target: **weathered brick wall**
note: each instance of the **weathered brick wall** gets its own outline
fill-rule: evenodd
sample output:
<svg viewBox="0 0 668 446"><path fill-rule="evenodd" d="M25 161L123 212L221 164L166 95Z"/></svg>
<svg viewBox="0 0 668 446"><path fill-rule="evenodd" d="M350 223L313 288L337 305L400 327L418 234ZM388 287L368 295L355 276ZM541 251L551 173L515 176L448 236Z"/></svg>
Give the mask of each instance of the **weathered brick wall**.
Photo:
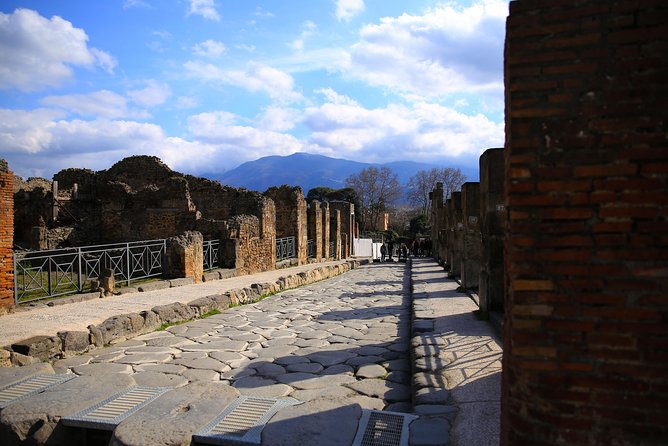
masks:
<svg viewBox="0 0 668 446"><path fill-rule="evenodd" d="M169 278L193 278L196 284L202 282L203 270L203 238L201 233L193 231L188 231L178 236L166 239L166 255L167 261L166 276Z"/></svg>
<svg viewBox="0 0 668 446"><path fill-rule="evenodd" d="M479 277L482 249L480 227L480 206L479 202L480 194L480 183L476 182L467 182L461 187L462 201L463 227L462 236L461 285L464 289L471 290L477 290L479 282Z"/></svg>
<svg viewBox="0 0 668 446"><path fill-rule="evenodd" d="M14 285L13 263L14 205L14 198L13 183L14 177L5 160L0 160L0 266L0 313L2 313L14 305L14 297L13 293Z"/></svg>
<svg viewBox="0 0 668 446"><path fill-rule="evenodd" d="M668 3L664 0L596 0L586 1L512 1L507 26L505 69L506 95L506 200L508 216L506 243L507 298L504 347L502 445L660 445L668 440L668 235L668 106Z"/></svg>
<svg viewBox="0 0 668 446"><path fill-rule="evenodd" d="M251 274L275 269L275 238L262 237L259 219L255 216L244 215L231 218L228 222L228 232L222 241L223 247L224 267L237 268L237 274Z"/></svg>
<svg viewBox="0 0 668 446"><path fill-rule="evenodd" d="M480 206L482 253L478 294L480 308L484 311L502 311L504 307L505 292L504 287L504 227L505 223L504 184L504 155L503 149L488 149L481 156L479 161L480 169Z"/></svg>
<svg viewBox="0 0 668 446"><path fill-rule="evenodd" d="M263 194L275 202L276 214L276 238L295 236L296 250L299 265L307 262L307 204L302 191L301 187L284 186L270 188Z"/></svg>
<svg viewBox="0 0 668 446"><path fill-rule="evenodd" d="M309 203L308 216L308 239L313 241L315 250L314 258L319 261L321 260L322 256L322 215L320 203L319 201L315 200Z"/></svg>

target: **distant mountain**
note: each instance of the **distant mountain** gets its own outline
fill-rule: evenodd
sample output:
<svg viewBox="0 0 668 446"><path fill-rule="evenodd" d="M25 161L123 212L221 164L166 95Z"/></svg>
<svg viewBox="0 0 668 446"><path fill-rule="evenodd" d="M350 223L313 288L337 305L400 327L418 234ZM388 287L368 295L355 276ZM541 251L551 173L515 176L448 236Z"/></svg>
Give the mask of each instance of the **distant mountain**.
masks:
<svg viewBox="0 0 668 446"><path fill-rule="evenodd" d="M314 187L322 186L338 189L345 187L345 181L351 174L355 174L368 167L388 167L397 173L400 183L405 185L416 172L433 168L440 168L446 166L408 161L399 161L382 164L365 163L305 153L296 153L288 156L270 156L244 163L236 168L220 174L212 173L204 176L219 181L223 184L263 192L270 187L283 185L300 186L305 194ZM478 171L462 166L448 166L461 169L470 181L478 181Z"/></svg>

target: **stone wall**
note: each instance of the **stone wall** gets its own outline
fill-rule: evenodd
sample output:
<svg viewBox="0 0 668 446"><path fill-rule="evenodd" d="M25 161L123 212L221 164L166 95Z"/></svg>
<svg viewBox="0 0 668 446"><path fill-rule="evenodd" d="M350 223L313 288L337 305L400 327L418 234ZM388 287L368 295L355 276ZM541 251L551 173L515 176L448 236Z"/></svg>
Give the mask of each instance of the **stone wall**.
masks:
<svg viewBox="0 0 668 446"><path fill-rule="evenodd" d="M237 274L251 274L275 269L276 258L275 237L263 236L258 218L254 216L243 215L230 218L228 222L228 231L223 240L223 256L226 262L225 267L237 269Z"/></svg>
<svg viewBox="0 0 668 446"><path fill-rule="evenodd" d="M13 248L14 226L14 200L13 183L14 177L5 160L0 160L0 214L2 217L0 220L0 314L14 306L14 293Z"/></svg>
<svg viewBox="0 0 668 446"><path fill-rule="evenodd" d="M446 265L449 270L451 276L459 277L461 273L461 264L463 252L463 222L461 200L461 192L452 192L450 197L446 201L446 216L447 238L446 242L447 246L447 258Z"/></svg>
<svg viewBox="0 0 668 446"><path fill-rule="evenodd" d="M203 237L199 232L189 231L181 235L166 239L166 261L167 259L166 278L192 278L194 283L198 283L202 282L203 272Z"/></svg>
<svg viewBox="0 0 668 446"><path fill-rule="evenodd" d="M276 209L276 238L291 237L295 237L295 247L299 265L307 263L307 204L302 191L300 187L285 186L269 188L264 194L274 202Z"/></svg>
<svg viewBox="0 0 668 446"><path fill-rule="evenodd" d="M668 312L666 304L668 285L668 156L667 148L668 4L665 0L595 0L580 2L554 0L545 2L511 1L506 40L506 144L505 153L507 222L506 239L507 294L503 364L502 445L591 445L660 445L668 440Z"/></svg>
<svg viewBox="0 0 668 446"><path fill-rule="evenodd" d="M332 257L336 260L342 259L342 254L341 225L340 210L336 209L330 209L330 220L329 224L330 230L330 237L334 244L334 252Z"/></svg>

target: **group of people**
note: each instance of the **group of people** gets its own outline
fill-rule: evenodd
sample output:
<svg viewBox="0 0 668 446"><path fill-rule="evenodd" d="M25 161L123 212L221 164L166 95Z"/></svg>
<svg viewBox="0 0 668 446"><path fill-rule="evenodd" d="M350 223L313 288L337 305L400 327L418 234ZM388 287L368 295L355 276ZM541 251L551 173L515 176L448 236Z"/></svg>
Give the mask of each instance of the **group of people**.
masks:
<svg viewBox="0 0 668 446"><path fill-rule="evenodd" d="M431 240L427 239L417 240L416 238L411 244L410 249L405 243L401 243L397 248L393 242L383 243L380 248L381 260L382 262L389 261L393 261L393 256L397 256L399 261L406 260L411 253L415 257L431 256Z"/></svg>

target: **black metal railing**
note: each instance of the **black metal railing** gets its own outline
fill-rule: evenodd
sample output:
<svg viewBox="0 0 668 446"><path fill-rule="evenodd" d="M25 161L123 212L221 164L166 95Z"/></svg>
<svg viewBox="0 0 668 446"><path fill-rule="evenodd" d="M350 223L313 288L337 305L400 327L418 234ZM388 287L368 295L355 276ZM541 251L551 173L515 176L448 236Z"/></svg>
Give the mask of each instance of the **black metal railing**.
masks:
<svg viewBox="0 0 668 446"><path fill-rule="evenodd" d="M163 275L165 260L166 240L156 240L80 247L15 254L14 259L15 283L15 304L30 302L84 291L85 284L91 279L98 278L103 269L110 268L114 270L116 284L125 283L129 285L131 281Z"/></svg>
<svg viewBox="0 0 668 446"><path fill-rule="evenodd" d="M296 252L295 237L294 236L290 237L276 238L276 260L280 261L296 257Z"/></svg>
<svg viewBox="0 0 668 446"><path fill-rule="evenodd" d="M215 269L219 267L220 244L220 240L205 240L203 243L203 271L209 271Z"/></svg>
<svg viewBox="0 0 668 446"><path fill-rule="evenodd" d="M314 240L307 240L307 257L310 258L315 258L316 250L316 248Z"/></svg>

